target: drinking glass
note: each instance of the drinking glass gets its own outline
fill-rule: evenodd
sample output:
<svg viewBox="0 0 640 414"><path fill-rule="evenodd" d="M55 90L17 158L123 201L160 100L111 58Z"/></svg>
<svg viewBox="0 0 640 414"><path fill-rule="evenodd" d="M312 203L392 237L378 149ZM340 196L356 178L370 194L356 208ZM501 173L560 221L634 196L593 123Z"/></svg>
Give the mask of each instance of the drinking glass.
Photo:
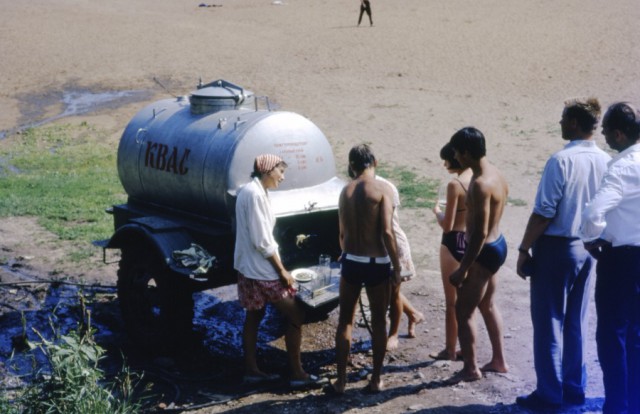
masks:
<svg viewBox="0 0 640 414"><path fill-rule="evenodd" d="M445 184L440 185L438 191L438 197L437 202L440 209L444 211L446 209L447 195L447 183L443 183Z"/></svg>
<svg viewBox="0 0 640 414"><path fill-rule="evenodd" d="M326 254L321 254L319 257L319 274L321 275L321 279L323 286L329 284L331 279L331 259L330 255Z"/></svg>

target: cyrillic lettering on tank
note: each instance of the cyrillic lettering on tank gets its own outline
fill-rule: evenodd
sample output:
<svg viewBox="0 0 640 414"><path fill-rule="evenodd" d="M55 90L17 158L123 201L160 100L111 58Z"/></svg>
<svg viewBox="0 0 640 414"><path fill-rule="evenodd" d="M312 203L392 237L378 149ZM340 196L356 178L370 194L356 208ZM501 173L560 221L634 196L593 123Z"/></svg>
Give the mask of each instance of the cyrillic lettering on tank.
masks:
<svg viewBox="0 0 640 414"><path fill-rule="evenodd" d="M185 175L189 172L189 168L184 165L187 163L190 152L190 149L186 148L188 149L185 149L180 162L179 165L179 174L181 175Z"/></svg>
<svg viewBox="0 0 640 414"><path fill-rule="evenodd" d="M150 141L147 141L147 147L145 155L145 167L148 167L155 168L155 163L154 152L152 151L157 145L157 144Z"/></svg>
<svg viewBox="0 0 640 414"><path fill-rule="evenodd" d="M167 162L166 158L168 150L168 146L167 146L163 144L158 144L159 147L157 155L157 158L158 164L154 167L160 170L164 170L166 166Z"/></svg>
<svg viewBox="0 0 640 414"><path fill-rule="evenodd" d="M146 167L173 173L180 175L185 175L189 172L188 161L191 150L187 148L182 150L178 147L170 147L166 144L156 143L151 141L147 141L147 146L145 154L145 159L144 166Z"/></svg>
<svg viewBox="0 0 640 414"><path fill-rule="evenodd" d="M171 154L168 159L167 162L165 171L170 172L177 174L177 154L178 150L177 147L173 147Z"/></svg>

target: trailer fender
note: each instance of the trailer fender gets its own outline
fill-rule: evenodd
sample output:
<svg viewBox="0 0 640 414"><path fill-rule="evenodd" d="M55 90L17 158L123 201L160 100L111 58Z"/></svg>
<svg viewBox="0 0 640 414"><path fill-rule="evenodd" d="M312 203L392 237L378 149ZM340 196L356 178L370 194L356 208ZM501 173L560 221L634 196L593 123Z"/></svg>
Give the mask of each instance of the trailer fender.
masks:
<svg viewBox="0 0 640 414"><path fill-rule="evenodd" d="M177 250L182 250L188 248L194 241L192 237L185 231L179 228L158 230L136 223L121 226L112 237L108 240L104 246L105 249L111 248L122 249L133 244L137 245L141 243L147 244L153 247L161 256L166 266L179 273L189 274L188 269L183 269L176 266L172 257L172 253Z"/></svg>

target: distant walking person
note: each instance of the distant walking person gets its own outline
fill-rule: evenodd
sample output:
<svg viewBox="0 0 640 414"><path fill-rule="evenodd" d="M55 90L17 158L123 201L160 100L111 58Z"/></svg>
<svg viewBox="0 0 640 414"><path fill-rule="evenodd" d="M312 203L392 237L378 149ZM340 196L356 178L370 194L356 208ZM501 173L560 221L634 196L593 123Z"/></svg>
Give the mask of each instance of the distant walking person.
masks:
<svg viewBox="0 0 640 414"><path fill-rule="evenodd" d="M595 262L585 249L579 237L580 220L585 204L594 197L610 156L600 149L593 138L593 133L598 124L600 115L600 104L596 98L570 100L565 103L560 122L562 139L569 141L561 150L553 154L546 163L538 188L535 203L519 248L517 272L523 279L530 275L530 308L533 327L533 342L534 364L537 380L536 389L531 394L516 398L517 405L532 409L558 409L563 403L581 406L585 401L586 373L585 353L588 318L587 311L592 274L595 269Z"/></svg>
<svg viewBox="0 0 640 414"><path fill-rule="evenodd" d="M506 259L507 251L506 242L498 227L508 196L508 185L500 171L487 160L485 137L480 131L472 127L466 127L455 133L450 141L455 153L455 158L463 168L471 168L473 173L466 198L467 217L466 224L466 232L467 246L458 268L450 275L449 280L457 289L456 313L458 324L458 332L464 363L463 368L446 382L474 381L482 378L482 372L507 372L508 368L504 356L502 326L502 319L494 299L497 285L496 274ZM493 353L491 361L478 369L476 357L476 330L474 317L475 309L479 308L487 329Z"/></svg>
<svg viewBox="0 0 640 414"><path fill-rule="evenodd" d="M433 209L436 218L443 231L442 235L439 255L441 274L445 298L445 348L439 352L434 352L428 355L436 360L456 360L460 356L456 349L458 338L458 329L455 310L456 302L456 288L447 280L451 274L459 265L466 246L465 239L466 208L465 201L470 182L472 171L468 168L463 168L455 158L455 152L451 144L447 143L441 148L440 155L448 172L456 176L446 184L445 200L438 200ZM444 201L445 205L439 205Z"/></svg>
<svg viewBox="0 0 640 414"><path fill-rule="evenodd" d="M344 394L347 380L346 369L351 346L353 324L356 307L363 285L369 300L371 313L373 360L373 370L369 384L369 391L378 392L383 389L382 370L387 343L386 314L389 304L390 288L391 284L399 285L401 281L401 265L399 260L395 234L393 230L393 192L391 186L375 177L376 160L370 148L366 145L356 145L349 151L349 167L353 172L355 178L344 187L339 198L339 235L342 252L342 274L339 291L339 319L336 334L337 379L332 385L334 392Z"/></svg>
<svg viewBox="0 0 640 414"><path fill-rule="evenodd" d="M595 297L597 316L597 327L596 336L598 356L603 373L605 400L603 408L603 414L623 414L640 413L640 221L637 216L640 209L640 111L627 102L611 105L605 114L602 125L602 131L609 146L619 152L610 162L596 195L583 212L581 232L586 247L598 260L596 271L597 275Z"/></svg>
<svg viewBox="0 0 640 414"><path fill-rule="evenodd" d="M372 13L371 9L370 2L369 0L361 0L360 8L360 12L358 22L358 27L361 23L362 19L365 10L367 14L370 22L370 26L373 26L372 17Z"/></svg>

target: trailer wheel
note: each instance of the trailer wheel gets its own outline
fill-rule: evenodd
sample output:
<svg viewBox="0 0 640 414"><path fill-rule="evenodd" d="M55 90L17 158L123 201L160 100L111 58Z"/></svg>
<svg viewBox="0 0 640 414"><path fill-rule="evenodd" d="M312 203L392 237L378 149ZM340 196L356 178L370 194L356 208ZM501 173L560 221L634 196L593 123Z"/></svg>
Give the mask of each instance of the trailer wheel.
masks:
<svg viewBox="0 0 640 414"><path fill-rule="evenodd" d="M130 246L123 247L118 272L118 296L123 319L130 337L139 344L163 351L171 349L177 344L184 339L186 334L192 331L194 302L190 291L178 285L177 277L172 275L165 266L156 252L143 246Z"/></svg>

